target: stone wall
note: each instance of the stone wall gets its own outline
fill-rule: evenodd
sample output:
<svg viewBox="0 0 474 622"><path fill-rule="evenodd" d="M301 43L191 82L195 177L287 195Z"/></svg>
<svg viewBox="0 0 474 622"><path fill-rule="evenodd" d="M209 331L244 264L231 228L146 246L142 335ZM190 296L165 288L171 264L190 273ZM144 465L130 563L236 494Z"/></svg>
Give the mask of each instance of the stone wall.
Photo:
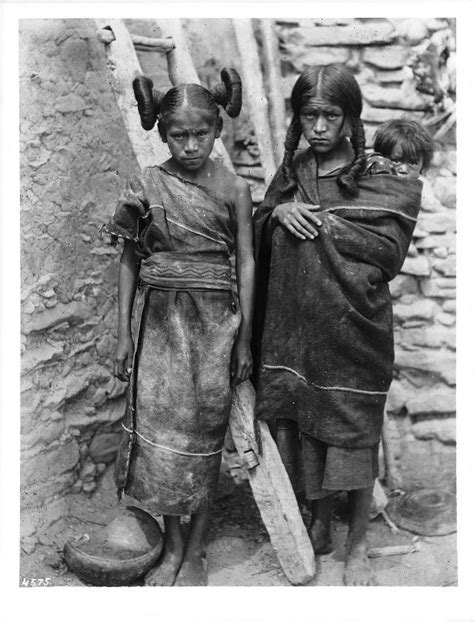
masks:
<svg viewBox="0 0 474 622"><path fill-rule="evenodd" d="M100 242L96 233L113 208L122 180L137 167L109 82L103 45L96 40L94 23L86 20L28 20L21 22L20 47L21 129L22 402L22 513L24 547L31 546L40 508L66 512L69 493L92 493L101 474L114 460L124 402L124 385L111 376L116 330L116 294L119 251ZM406 481L419 485L443 474L447 480L454 479L455 343L455 146L453 131L444 136L428 178L422 213L402 274L392 283L397 351L396 375L388 403ZM297 75L307 63L348 62L360 83L365 97L364 114L369 143L378 122L405 114L419 118L430 116L433 98L416 90L407 76L407 63L416 47L437 33L443 33L448 23L442 20L391 23L386 20L298 20L277 23L284 93L287 99ZM239 64L229 20L185 20L198 72L204 84L214 83L223 64ZM263 197L264 183L251 119L246 106L238 120L225 120L224 138L238 172L249 180L255 203ZM167 83L164 57L141 54L144 71L153 74L160 88ZM140 34L156 34L148 22L129 22L130 28Z"/></svg>

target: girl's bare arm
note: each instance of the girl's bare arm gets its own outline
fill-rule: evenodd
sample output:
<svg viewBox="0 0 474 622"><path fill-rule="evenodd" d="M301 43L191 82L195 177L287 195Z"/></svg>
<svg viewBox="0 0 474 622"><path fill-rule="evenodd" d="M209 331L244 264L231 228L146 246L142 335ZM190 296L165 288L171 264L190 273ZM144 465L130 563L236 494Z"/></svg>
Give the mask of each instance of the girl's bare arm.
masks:
<svg viewBox="0 0 474 622"><path fill-rule="evenodd" d="M252 335L252 322L254 302L255 278L255 266L253 250L252 203L249 187L243 179L237 178L235 185L235 198L234 202L237 220L236 259L236 272L238 291L242 317L240 326L232 357L232 371L233 384L237 384L248 378L252 370L252 359L250 349L250 343Z"/></svg>
<svg viewBox="0 0 474 622"><path fill-rule="evenodd" d="M135 244L125 239L124 246L120 262L119 277L118 306L119 315L118 322L118 340L114 363L114 375L124 381L128 380L130 375L130 369L132 365L134 347L131 330L131 319L138 278L140 263L135 254Z"/></svg>

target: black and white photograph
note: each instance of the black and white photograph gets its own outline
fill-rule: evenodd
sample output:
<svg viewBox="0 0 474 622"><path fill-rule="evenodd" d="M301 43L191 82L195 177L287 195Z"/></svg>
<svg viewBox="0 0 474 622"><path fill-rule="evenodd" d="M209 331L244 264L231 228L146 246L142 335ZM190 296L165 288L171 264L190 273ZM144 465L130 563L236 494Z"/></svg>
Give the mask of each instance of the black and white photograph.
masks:
<svg viewBox="0 0 474 622"><path fill-rule="evenodd" d="M368 16L354 4L348 10L267 4L245 10L187 7L110 4L56 10L12 11L3 32L13 29L12 57L4 56L1 66L18 65L4 72L2 92L18 101L7 122L14 128L2 161L2 191L11 193L2 202L2 234L17 241L3 249L2 300L7 301L10 283L19 297L14 309L2 314L2 334L12 341L16 359L2 358L2 409L2 485L10 472L19 476L4 505L16 505L15 518L2 524L2 535L16 552L15 565L2 569L20 601L37 595L51 604L59 593L66 618L68 594L85 602L97 594L155 602L157 618L180 621L179 601L215 602L212 613L196 608L193 620L277 620L267 610L247 611L261 590L249 590L248 606L238 590L214 591L207 588L283 588L264 593L290 601L314 602L312 610L293 609L299 619L340 619L344 598L372 599L370 610L346 608L344 620L405 619L396 609L405 595L432 594L425 612L418 602L412 619L473 620L445 607L427 615L436 600L465 594L470 543L464 544L469 465L460 464L457 439L467 444L469 408L456 386L473 363L456 357L456 335L472 343L457 327L457 276L470 270L458 257L459 215L470 208L457 183L458 166L466 174L470 153L458 110L457 86L469 81L457 35L469 18L444 5L416 5L417 11L374 3ZM115 613L88 614L92 622ZM194 587L190 592L159 588ZM17 168L7 158L16 150Z"/></svg>

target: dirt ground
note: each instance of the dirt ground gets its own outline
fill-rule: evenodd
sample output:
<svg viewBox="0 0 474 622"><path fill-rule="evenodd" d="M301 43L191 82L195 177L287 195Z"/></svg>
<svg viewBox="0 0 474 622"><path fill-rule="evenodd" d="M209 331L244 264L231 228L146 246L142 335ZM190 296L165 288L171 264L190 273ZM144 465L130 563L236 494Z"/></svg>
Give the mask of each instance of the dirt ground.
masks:
<svg viewBox="0 0 474 622"><path fill-rule="evenodd" d="M254 501L248 481L230 476L225 472L219 490L219 497L212 512L208 540L209 586L290 586L278 562ZM51 523L45 522L35 533L36 546L24 547L21 552L21 570L20 585L31 586L31 578L40 578L55 586L78 586L86 585L69 570L62 556L63 543L69 538L92 533L110 521L118 509L112 477L112 468L108 468L95 492L90 497L83 494L71 496L68 513ZM456 534L438 537L420 537L405 531L394 534L380 515L370 523L368 538L370 547L418 543L420 550L412 554L378 558L372 560L380 586L457 586ZM334 509L333 536L336 549L332 554L317 558L317 575L307 586L342 586L344 546L347 529L345 501L342 495ZM307 522L309 517L303 509L303 518Z"/></svg>

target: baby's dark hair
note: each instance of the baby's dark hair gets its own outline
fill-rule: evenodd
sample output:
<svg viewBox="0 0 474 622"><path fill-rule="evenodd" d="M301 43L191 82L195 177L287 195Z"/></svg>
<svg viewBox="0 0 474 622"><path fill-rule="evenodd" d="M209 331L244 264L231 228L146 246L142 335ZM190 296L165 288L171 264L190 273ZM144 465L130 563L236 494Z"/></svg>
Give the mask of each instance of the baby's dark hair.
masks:
<svg viewBox="0 0 474 622"><path fill-rule="evenodd" d="M365 169L365 134L363 125L360 117L362 109L362 95L358 84L350 70L342 64L332 64L325 66L313 66L305 68L294 85L291 96L291 104L293 115L285 140L285 152L282 167L285 190L290 190L297 186L293 168L293 159L294 153L298 146L302 131L300 121L300 110L312 98L317 96L328 101L332 104L340 107L344 113L344 128L350 137L355 156L352 164L338 175L337 182L342 194L351 197L357 197L359 190L357 181Z"/></svg>
<svg viewBox="0 0 474 622"><path fill-rule="evenodd" d="M146 76L140 75L133 80L133 87L138 106L142 127L146 130L152 130L157 120L161 137L166 138L166 116L172 113L182 106L187 105L205 111L219 119L220 118L219 105L223 107L230 117L237 117L240 113L242 102L242 88L240 76L234 68L222 68L221 77L222 82L216 85L209 90L198 84L190 83L178 85L165 92L154 89L152 80Z"/></svg>
<svg viewBox="0 0 474 622"><path fill-rule="evenodd" d="M414 120L405 118L390 120L381 125L377 130L374 139L374 150L389 159L396 145L400 148L402 157L409 161L415 161L421 157L423 161L422 171L428 169L432 161L434 153L434 142L427 129L418 122Z"/></svg>

